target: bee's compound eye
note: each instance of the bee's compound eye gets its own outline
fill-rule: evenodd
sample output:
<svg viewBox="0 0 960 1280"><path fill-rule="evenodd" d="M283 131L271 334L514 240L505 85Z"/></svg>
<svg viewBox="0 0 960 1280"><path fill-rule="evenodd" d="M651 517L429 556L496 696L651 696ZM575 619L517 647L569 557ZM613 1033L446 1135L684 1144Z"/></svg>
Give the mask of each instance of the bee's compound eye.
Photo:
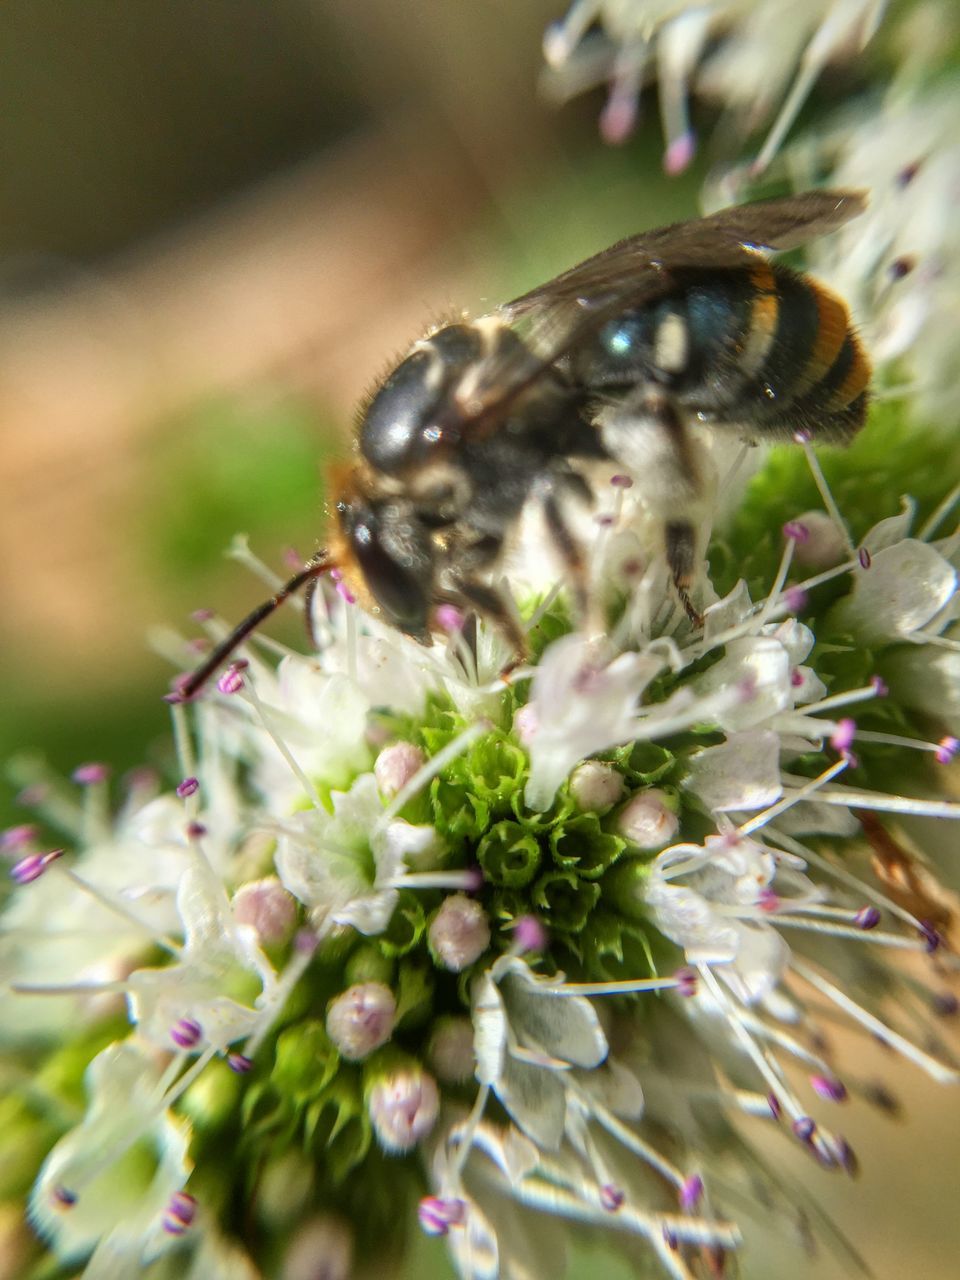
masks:
<svg viewBox="0 0 960 1280"><path fill-rule="evenodd" d="M432 565L426 533L404 520L385 520L369 507L342 504L339 508L343 528L351 550L368 589L380 607L386 620L400 630L419 639L428 637L428 614L432 580Z"/></svg>

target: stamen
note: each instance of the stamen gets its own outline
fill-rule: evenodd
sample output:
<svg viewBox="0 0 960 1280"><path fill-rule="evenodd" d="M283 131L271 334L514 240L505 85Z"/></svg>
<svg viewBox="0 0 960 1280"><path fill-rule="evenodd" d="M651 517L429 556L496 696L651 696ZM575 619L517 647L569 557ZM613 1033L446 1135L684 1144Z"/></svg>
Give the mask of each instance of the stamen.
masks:
<svg viewBox="0 0 960 1280"><path fill-rule="evenodd" d="M960 1077L956 1071L928 1055L876 1017L865 1010L833 984L828 981L809 965L794 956L791 959L791 970L830 999L837 1007L843 1010L885 1044L897 1049L902 1055L912 1061L939 1083L956 1083Z"/></svg>
<svg viewBox="0 0 960 1280"><path fill-rule="evenodd" d="M196 1214L197 1203L194 1197L188 1193L179 1190L172 1196L163 1219L163 1229L169 1234L176 1236L183 1235L193 1222Z"/></svg>
<svg viewBox="0 0 960 1280"><path fill-rule="evenodd" d="M66 851L62 849L56 849L43 854L30 854L19 861L10 869L10 878L23 887L39 879Z"/></svg>
<svg viewBox="0 0 960 1280"><path fill-rule="evenodd" d="M244 1062L251 1062L272 1026L283 1010L295 986L310 964L318 944L318 937L308 929L301 929L295 937L293 955L270 993L269 1000L264 1003L258 1025L245 1043L242 1054L238 1055Z"/></svg>
<svg viewBox="0 0 960 1280"><path fill-rule="evenodd" d="M171 702L170 707L176 754L181 778L188 778L195 777L198 772L186 709L182 702Z"/></svg>
<svg viewBox="0 0 960 1280"><path fill-rule="evenodd" d="M796 541L793 537L787 536L776 575L770 590L755 620L756 628L762 627L769 619L780 600L781 593L788 574L793 557ZM789 526L784 526L785 533Z"/></svg>
<svg viewBox="0 0 960 1280"><path fill-rule="evenodd" d="M390 887L429 890L439 889L472 893L482 888L484 881L483 874L478 866L460 870L453 869L433 872L405 872L390 878L388 883Z"/></svg>
<svg viewBox="0 0 960 1280"><path fill-rule="evenodd" d="M287 764L293 774L300 783L313 806L317 811L326 815L326 810L313 782L305 773L283 740L273 727L256 690L254 682L250 682L246 687L250 702L254 708L261 724Z"/></svg>
<svg viewBox="0 0 960 1280"><path fill-rule="evenodd" d="M920 541L930 541L940 524L950 513L960 500L960 485L956 485L944 498L918 532L917 536Z"/></svg>
<svg viewBox="0 0 960 1280"><path fill-rule="evenodd" d="M435 1196L426 1196L421 1199L418 1208L418 1218L423 1231L428 1235L442 1237L447 1235L451 1227L463 1225L466 1221L467 1207L464 1200L457 1198L446 1198Z"/></svg>
<svg viewBox="0 0 960 1280"><path fill-rule="evenodd" d="M787 794L775 803L737 828L735 833L742 838L767 825L772 819L815 793L822 798L824 785L848 767L848 760L841 759L830 766L819 775L800 788Z"/></svg>
<svg viewBox="0 0 960 1280"><path fill-rule="evenodd" d="M170 1037L174 1044L180 1049L188 1051L196 1047L204 1037L202 1027L195 1019L184 1017L174 1024L170 1031Z"/></svg>
<svg viewBox="0 0 960 1280"><path fill-rule="evenodd" d="M657 43L657 81L661 119L666 145L663 163L664 171L671 176L684 172L692 161L695 151L695 136L690 125L688 101L689 81L705 43L711 20L708 10L699 8L677 15L662 28Z"/></svg>
<svg viewBox="0 0 960 1280"><path fill-rule="evenodd" d="M692 994L696 987L696 972L690 968L683 968L671 977L588 983L565 983L549 990L547 994L562 996L591 996L635 994L653 991L677 990L682 994Z"/></svg>
<svg viewBox="0 0 960 1280"><path fill-rule="evenodd" d="M450 1139L456 1138L458 1145L450 1170L450 1175L454 1185L459 1186L463 1169L479 1131L481 1121L490 1092L490 1085L483 1084L479 1088L469 1115L464 1122L451 1132Z"/></svg>
<svg viewBox="0 0 960 1280"><path fill-rule="evenodd" d="M232 696L241 692L245 687L243 672L248 664L243 660L236 660L229 665L216 681L216 687L219 692L227 696Z"/></svg>
<svg viewBox="0 0 960 1280"><path fill-rule="evenodd" d="M813 919L778 915L776 921L777 927L793 928L823 935L854 939L860 939L863 933L874 928L872 923L847 927ZM925 944L900 935L886 932L880 933L871 932L868 941L874 944L896 949L918 951L926 949ZM874 911L879 921L879 912L874 908L865 908L862 913L865 920L872 921Z"/></svg>
<svg viewBox="0 0 960 1280"><path fill-rule="evenodd" d="M38 836L38 828L32 824L18 824L3 831L0 835L0 853L6 854L18 852L26 848L35 842Z"/></svg>
<svg viewBox="0 0 960 1280"><path fill-rule="evenodd" d="M527 914L516 919L511 926L514 937L514 942L511 948L511 954L543 953L549 944L549 935L547 930L540 920L533 915Z"/></svg>
<svg viewBox="0 0 960 1280"><path fill-rule="evenodd" d="M853 719L848 717L837 722L829 738L830 745L839 753L844 756L848 756L856 733L856 723Z"/></svg>
<svg viewBox="0 0 960 1280"><path fill-rule="evenodd" d="M703 1178L697 1173L687 1178L680 1189L680 1206L686 1212L693 1212L698 1206L703 1197L704 1187Z"/></svg>
<svg viewBox="0 0 960 1280"><path fill-rule="evenodd" d="M587 1095L571 1082L568 1086L576 1095L590 1115L617 1141L627 1150L636 1155L678 1189L683 1186L685 1179L681 1170L635 1132L624 1124L599 1101Z"/></svg>
<svg viewBox="0 0 960 1280"><path fill-rule="evenodd" d="M810 1084L816 1094L825 1100L839 1103L848 1100L848 1091L841 1081L833 1077L816 1074L810 1077Z"/></svg>
<svg viewBox="0 0 960 1280"><path fill-rule="evenodd" d="M284 584L284 580L278 575L261 559L251 551L247 536L243 534L237 534L232 539L225 553L226 558L231 559L239 563L266 584L271 593L277 592ZM296 598L298 604L302 605L302 601Z"/></svg>
<svg viewBox="0 0 960 1280"><path fill-rule="evenodd" d="M156 944L175 956L179 956L182 950L181 946L165 935L158 934L150 924L139 917L121 901L111 897L69 867L64 866L57 869L59 874L63 875L77 888L93 898L110 912L124 919Z"/></svg>
<svg viewBox="0 0 960 1280"><path fill-rule="evenodd" d="M825 786L818 793L818 801L830 805L854 809L858 808L917 816L938 817L960 820L960 803L944 801L927 801L921 799L846 788L834 789Z"/></svg>
<svg viewBox="0 0 960 1280"><path fill-rule="evenodd" d="M804 714L811 714L874 699L879 696L877 687L873 681L869 685L826 697L817 702L804 705L803 710Z"/></svg>
<svg viewBox="0 0 960 1280"><path fill-rule="evenodd" d="M795 439L802 447L814 480L828 513L838 529L848 553L852 556L856 554L856 550L822 470L819 461L808 439L797 433Z"/></svg>
<svg viewBox="0 0 960 1280"><path fill-rule="evenodd" d="M709 987L714 998L735 1035L769 1087L772 1095L785 1102L793 1121L802 1116L803 1112L798 1100L793 1094L775 1061L755 1043L739 1015L710 969L708 965L700 964L699 969L703 980Z"/></svg>

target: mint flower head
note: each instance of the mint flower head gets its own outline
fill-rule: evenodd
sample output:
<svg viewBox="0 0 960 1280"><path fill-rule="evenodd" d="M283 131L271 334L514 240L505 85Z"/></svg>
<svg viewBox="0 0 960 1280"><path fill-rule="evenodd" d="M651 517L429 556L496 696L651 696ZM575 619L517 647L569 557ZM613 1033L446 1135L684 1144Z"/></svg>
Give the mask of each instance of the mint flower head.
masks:
<svg viewBox="0 0 960 1280"><path fill-rule="evenodd" d="M877 1041L936 1086L958 1083L955 905L949 889L960 733L960 500L951 309L957 261L951 220L930 213L957 185L950 98L891 93L870 125L880 156L862 173L863 121L852 113L807 150L849 186L875 185L870 211L817 250L822 275L849 296L880 370L878 403L849 448L815 452L806 438L758 455L750 479L719 433L698 420L688 442L701 486L685 609L662 553L664 502L645 476L597 462L589 477L597 504L573 517L590 609L577 611L528 511L496 573L526 647L520 665L502 631L445 605L428 648L366 614L342 581L317 579L308 651L292 653L254 632L198 697L169 696L176 764L166 779L138 772L121 789L97 763L79 767L68 785L22 760L13 767L35 819L0 836L12 883L0 917L0 1075L11 1084L3 1105L6 1200L18 1200L37 1240L23 1280L68 1274L91 1280L344 1280L399 1268L416 1231L447 1252L462 1280L554 1280L584 1241L673 1280L769 1273L750 1246L760 1218L806 1249L815 1223L836 1237L816 1191L801 1192L771 1152L791 1149L813 1160L822 1179L855 1175L858 1157L843 1133L843 1106L892 1110L891 1090L864 1075L855 1036ZM579 1L548 37L547 54L562 93L609 80L606 136L624 138L655 64L667 137L666 168L678 172L693 157L687 93L721 99L744 134L769 129L754 170L770 161L821 67L870 40L884 6L876 0L699 4ZM163 648L178 668L192 665L197 640L166 634ZM198 614L209 641L223 637L219 620Z"/></svg>
<svg viewBox="0 0 960 1280"><path fill-rule="evenodd" d="M741 137L768 129L755 163L758 171L769 164L824 69L861 51L874 34L885 7L885 0L814 0L800 5L787 0L709 0L705 3L679 3L675 0L575 0L564 17L549 28L544 39L545 89L549 96L563 100L597 85L608 84L608 98L601 114L600 129L605 142L623 143L633 131L639 116L641 91L652 81L657 84L664 141L663 167L669 175L686 170L696 153L696 138L690 120L690 98L694 95L724 107L729 121Z"/></svg>
<svg viewBox="0 0 960 1280"><path fill-rule="evenodd" d="M397 1255L418 1228L446 1244L461 1276L557 1275L582 1231L601 1229L611 1249L640 1247L665 1276L693 1277L704 1249L719 1262L749 1243L756 1178L750 1134L775 1125L827 1171L853 1173L857 1157L833 1120L839 1102L882 1106L882 1095L824 1035L826 1019L881 1040L938 1085L957 1082L958 1060L935 1025L957 1003L948 962L951 914L918 818L960 818L944 787L960 729L949 673L960 607L949 467L914 501L876 508L924 437L890 406L811 477L802 450L788 447L758 472L698 570L703 626L687 618L648 543L642 483L606 485L610 505L588 544L593 584L611 604L604 638L573 630L561 595L539 595L519 560L514 597L533 659L504 677L503 643L481 623L473 645L459 628L428 650L368 617L334 589L320 596L322 649L272 663L256 638L222 680L194 702L172 704L180 772L164 792L138 782L113 817L105 777L79 777L80 804L64 784L32 782L26 798L72 829L55 850L29 825L5 834L15 888L3 916L5 1058L12 1065L27 1046L48 1063L13 1103L20 1146L33 1157L29 1220L52 1254L87 1276L303 1275L313 1239L336 1238L339 1275ZM813 1213L772 1171L763 1198L802 1234Z"/></svg>

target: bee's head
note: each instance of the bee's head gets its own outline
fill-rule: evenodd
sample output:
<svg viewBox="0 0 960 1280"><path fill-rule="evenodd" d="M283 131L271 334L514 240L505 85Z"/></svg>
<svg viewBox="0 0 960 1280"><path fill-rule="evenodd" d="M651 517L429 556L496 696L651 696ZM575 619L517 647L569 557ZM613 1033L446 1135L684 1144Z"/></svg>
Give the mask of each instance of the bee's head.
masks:
<svg viewBox="0 0 960 1280"><path fill-rule="evenodd" d="M338 531L338 560L369 598L369 602L388 623L423 643L430 643L429 616L434 597L435 554L428 530L419 519L409 502L398 496L374 497L354 486L342 492L336 504Z"/></svg>

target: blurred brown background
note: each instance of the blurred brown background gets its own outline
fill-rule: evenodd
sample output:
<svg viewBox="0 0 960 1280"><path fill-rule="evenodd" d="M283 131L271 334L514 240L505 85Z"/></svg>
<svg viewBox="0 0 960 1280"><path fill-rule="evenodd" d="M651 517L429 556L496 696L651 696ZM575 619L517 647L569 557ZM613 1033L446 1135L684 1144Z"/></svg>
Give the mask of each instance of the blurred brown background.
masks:
<svg viewBox="0 0 960 1280"><path fill-rule="evenodd" d="M0 755L40 746L60 769L91 758L128 768L167 732L161 701L170 671L143 641L148 627L163 621L190 630L189 610L207 604L234 619L261 598L260 584L221 554L234 531L249 531L255 549L277 568L288 545L307 555L323 532L323 460L346 446L354 402L390 358L441 312L485 309L629 231L694 212L699 175L669 185L660 175L658 130L653 120L621 151L603 150L596 136L596 97L556 112L536 98L542 30L562 9L561 0L86 0L6 0L0 16L0 661L4 684ZM906 1130L858 1113L847 1126L868 1168L859 1188L804 1168L882 1280L905 1273L940 1280L955 1276L958 1108L952 1095L925 1091L917 1075L866 1060L863 1070L892 1071L908 1085L917 1124ZM794 1251L783 1261L774 1242L768 1276L808 1274ZM851 1275L848 1263L827 1256L816 1276ZM7 789L3 817L19 816Z"/></svg>

